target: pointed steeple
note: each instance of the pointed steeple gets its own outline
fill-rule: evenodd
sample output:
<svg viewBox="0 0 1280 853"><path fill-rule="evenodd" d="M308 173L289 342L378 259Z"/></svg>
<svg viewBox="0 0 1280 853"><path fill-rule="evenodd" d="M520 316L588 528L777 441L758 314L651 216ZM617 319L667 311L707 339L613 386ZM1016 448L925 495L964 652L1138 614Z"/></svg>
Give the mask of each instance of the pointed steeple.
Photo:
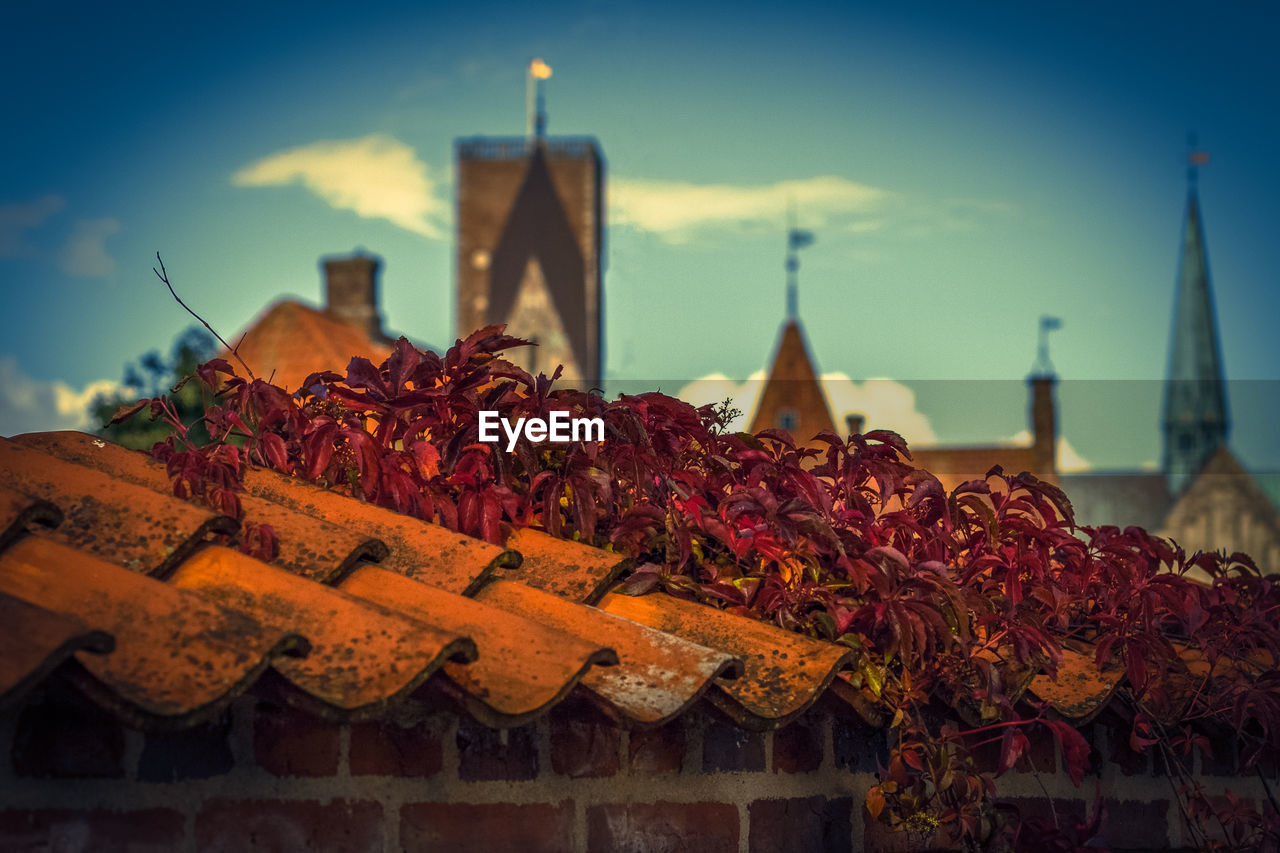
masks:
<svg viewBox="0 0 1280 853"><path fill-rule="evenodd" d="M1171 493L1176 495L1226 441L1229 427L1225 384L1207 258L1207 254L1196 185L1196 166L1205 161L1203 154L1193 153L1188 175L1189 185L1170 344L1163 414L1163 468Z"/></svg>
<svg viewBox="0 0 1280 853"><path fill-rule="evenodd" d="M772 364L750 430L754 432L770 428L785 429L793 435L799 443L804 443L823 430L835 431L835 426L801 327L797 319L789 318L784 324Z"/></svg>
<svg viewBox="0 0 1280 853"><path fill-rule="evenodd" d="M797 299L798 250L813 243L813 233L795 227L795 216L793 206L788 213L786 268L786 316L775 355L750 428L752 432L773 428L787 431L802 444L824 430L835 431L834 423L799 321Z"/></svg>

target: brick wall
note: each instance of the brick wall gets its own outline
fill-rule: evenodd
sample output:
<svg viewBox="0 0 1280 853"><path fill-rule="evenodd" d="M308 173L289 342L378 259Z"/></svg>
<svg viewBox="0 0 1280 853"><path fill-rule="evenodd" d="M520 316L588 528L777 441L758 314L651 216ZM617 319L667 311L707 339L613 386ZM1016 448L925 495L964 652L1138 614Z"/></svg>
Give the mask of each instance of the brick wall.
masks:
<svg viewBox="0 0 1280 853"><path fill-rule="evenodd" d="M0 850L133 851L501 851L842 851L883 848L883 837L863 824L862 798L886 752L882 735L822 708L775 733L744 732L710 712L695 711L676 722L655 730L621 731L588 705L571 699L537 723L503 731L490 730L468 719L407 703L392 720L339 725L260 699L243 697L217 722L173 734L135 733L54 686L0 717ZM1108 838L1117 848L1164 849L1185 841L1168 781L1145 764L1103 761L1079 791L1059 772L1051 739L1036 738L1024 769L999 779L1000 794L1032 816L1049 814L1047 793L1059 815L1082 815L1098 784L1109 807ZM1230 786L1258 799L1249 782L1220 775L1226 755L1198 770L1211 794ZM1098 726L1090 732L1100 755L1122 740Z"/></svg>

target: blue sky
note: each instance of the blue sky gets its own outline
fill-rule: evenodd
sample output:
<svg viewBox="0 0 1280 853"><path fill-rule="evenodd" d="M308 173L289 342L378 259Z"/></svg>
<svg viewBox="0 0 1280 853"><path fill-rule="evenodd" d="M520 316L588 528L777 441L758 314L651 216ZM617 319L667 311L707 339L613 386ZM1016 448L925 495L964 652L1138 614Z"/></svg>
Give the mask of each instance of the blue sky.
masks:
<svg viewBox="0 0 1280 853"><path fill-rule="evenodd" d="M821 370L904 381L914 401L849 382L838 391L862 405L888 401L880 427L923 416L915 435L949 442L1006 439L1025 427L1025 388L1041 314L1062 317L1051 354L1061 377L1062 430L1082 457L1101 467L1141 465L1158 457L1159 381L1164 372L1185 187L1186 132L1194 128L1213 159L1200 176L1203 209L1240 456L1253 465L1280 469L1280 445L1272 429L1280 364L1278 293L1280 196L1278 92L1280 13L1262 4L916 3L892 11L865 4L584 4L245 5L108 7L54 3L5 11L0 71L11 128L0 139L0 400L0 432L74 423L87 392L119 379L125 362L154 347L165 351L189 320L150 274L159 249L181 294L227 336L285 293L320 302L319 257L362 247L384 258L383 313L391 328L440 347L452 341L452 141L459 136L522 133L525 63L540 55L555 69L547 89L550 134L593 134L608 159L607 376L675 390L707 374L743 381L768 361L782 316L785 201L795 198L800 222L818 237L803 253L799 307Z"/></svg>

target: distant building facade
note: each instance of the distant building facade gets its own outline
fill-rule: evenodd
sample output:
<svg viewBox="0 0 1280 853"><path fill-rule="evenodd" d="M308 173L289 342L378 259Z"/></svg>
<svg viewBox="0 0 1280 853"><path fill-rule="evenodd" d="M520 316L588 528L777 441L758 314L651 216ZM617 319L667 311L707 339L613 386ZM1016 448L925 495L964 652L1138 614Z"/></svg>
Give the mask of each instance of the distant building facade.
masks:
<svg viewBox="0 0 1280 853"><path fill-rule="evenodd" d="M847 435L864 432L865 418L862 414L848 414L838 430L798 316L797 251L812 242L812 234L792 228L788 234L786 319L758 402L749 422L752 433L769 428L786 430L801 444L808 444L819 432L830 431ZM997 464L1011 474L1026 471L1047 482L1057 483L1055 377L1048 365L1045 345L1042 337L1042 369L1035 371L1028 381L1031 389L1030 422L1032 440L1030 446L1007 444L942 447L910 447L914 464L935 474L948 491L968 480L981 479Z"/></svg>
<svg viewBox="0 0 1280 853"><path fill-rule="evenodd" d="M531 340L538 346L509 350L508 357L536 375L563 365L565 384L586 388L600 385L603 377L603 305L604 161L597 141L589 138L544 138L540 134L527 138L468 138L456 142L457 207L456 226L457 333L460 337L486 325L507 323L508 333Z"/></svg>

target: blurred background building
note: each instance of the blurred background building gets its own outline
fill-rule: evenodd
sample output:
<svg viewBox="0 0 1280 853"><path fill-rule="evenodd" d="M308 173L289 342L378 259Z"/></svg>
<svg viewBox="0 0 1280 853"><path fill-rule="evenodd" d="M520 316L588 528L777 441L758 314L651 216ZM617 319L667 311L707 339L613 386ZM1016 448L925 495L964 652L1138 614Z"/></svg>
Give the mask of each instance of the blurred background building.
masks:
<svg viewBox="0 0 1280 853"><path fill-rule="evenodd" d="M511 351L510 358L535 375L563 365L563 382L583 388L600 387L603 379L604 160L598 143L590 137L547 137L541 84L552 71L538 59L529 68L529 131L524 138L478 137L457 140L455 147L457 200L455 257L458 335L487 325L505 322L508 332L538 345Z"/></svg>

